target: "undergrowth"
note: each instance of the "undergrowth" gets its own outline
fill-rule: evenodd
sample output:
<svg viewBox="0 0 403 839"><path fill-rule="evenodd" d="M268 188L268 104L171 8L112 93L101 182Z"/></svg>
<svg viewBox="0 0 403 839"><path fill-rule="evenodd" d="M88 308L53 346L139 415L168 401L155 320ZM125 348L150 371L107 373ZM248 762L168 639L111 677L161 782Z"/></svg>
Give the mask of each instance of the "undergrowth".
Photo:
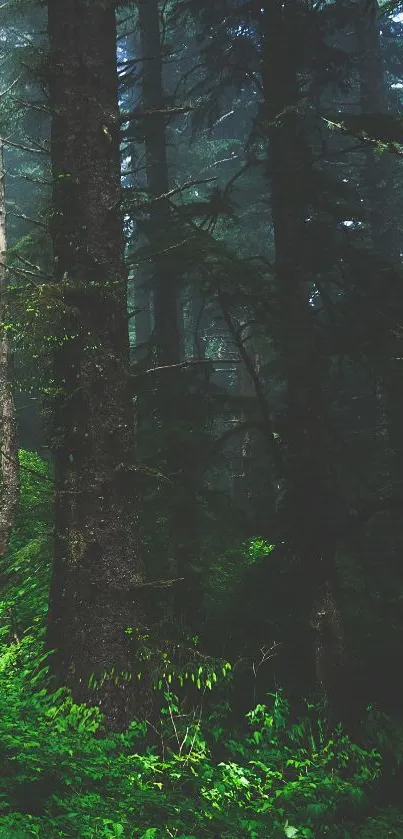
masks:
<svg viewBox="0 0 403 839"><path fill-rule="evenodd" d="M382 839L403 837L403 813L389 808L375 813L371 808L371 793L382 771L382 738L373 730L367 749L350 741L340 727L328 734L321 719L320 709L307 704L303 718L295 719L282 693L268 695L267 702L252 709L242 725L231 722L229 684L221 685L215 702L202 691L191 712L165 682L159 729L151 733L146 721L134 721L122 735L105 732L99 709L75 705L67 689L51 690L44 644L44 631L51 556L51 509L52 487L50 468L31 452L21 452L22 482L20 510L3 569L0 611L0 839L100 837L131 837L135 839L278 839Z"/></svg>

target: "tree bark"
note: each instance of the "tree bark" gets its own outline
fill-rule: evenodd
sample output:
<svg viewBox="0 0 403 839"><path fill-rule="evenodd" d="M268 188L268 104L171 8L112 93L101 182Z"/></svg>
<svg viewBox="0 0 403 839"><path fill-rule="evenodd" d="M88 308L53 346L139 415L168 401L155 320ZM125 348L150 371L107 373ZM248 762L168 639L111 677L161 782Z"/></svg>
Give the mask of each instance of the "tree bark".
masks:
<svg viewBox="0 0 403 839"><path fill-rule="evenodd" d="M110 727L122 728L135 716L147 714L150 706L150 688L146 672L140 680L124 680L136 669L137 631L146 620L142 596L145 571L137 536L133 409L129 388L129 350L123 229L120 202L120 160L115 5L111 0L48 0L48 14L51 55L50 91L52 110L51 149L53 177L53 205L52 234L62 327L53 357L53 398L54 428L52 444L55 469L55 549L49 612L48 644L55 649L54 664L58 677L72 688L76 700L99 704Z"/></svg>
<svg viewBox="0 0 403 839"><path fill-rule="evenodd" d="M307 197L312 162L303 116L300 111L299 79L303 68L297 67L293 45L298 39L298 19L304 8L297 0L266 0L262 14L263 36L263 79L265 106L263 128L268 138L270 182L279 316L277 341L285 386L286 416L283 431L283 467L287 490L284 512L284 527L289 548L299 559L304 573L308 638L314 634L308 654L318 685L323 692L333 713L337 713L345 685L341 677L344 666L344 645L342 640L341 621L336 599L336 580L334 559L333 498L331 483L330 442L327 438L322 394L324 370L310 301L313 279L308 266L305 227L308 214ZM324 660L330 664L327 668L321 667Z"/></svg>
<svg viewBox="0 0 403 839"><path fill-rule="evenodd" d="M163 71L159 5L157 0L138 0L140 40L143 61L142 70L142 109L150 114L144 121L144 136L148 195L150 200L148 238L154 252L153 265L154 326L157 363L163 365L179 363L181 355L181 345L178 318L178 300L179 288L173 272L172 262L166 254L159 253L166 248L167 238L171 225L171 217L168 199L160 198L169 192L169 178L165 130L166 118L164 111L166 103L163 85Z"/></svg>
<svg viewBox="0 0 403 839"><path fill-rule="evenodd" d="M0 559L5 555L14 521L18 503L19 491L19 467L15 409L12 387L12 358L9 332L6 327L7 321L7 280L6 257L7 246L5 194L3 157L3 146L0 140L0 429L1 451L0 528Z"/></svg>
<svg viewBox="0 0 403 839"><path fill-rule="evenodd" d="M392 301L391 309L398 324L403 312L403 299L401 293L401 279L397 272L401 267L401 247L402 241L397 222L400 214L396 199L396 185L399 181L399 173L394 155L387 154L377 155L370 147L365 152L364 183L370 214L370 233L372 245L379 255L387 270L380 271L380 282L383 288L382 295L386 303ZM360 89L360 106L362 114L385 114L389 111L387 89L381 50L379 8L377 0L356 3L354 20L357 48ZM402 437L403 415L403 380L401 368L401 340L391 329L386 351L382 356L382 368L380 372L380 386L383 391L386 408L389 451L393 454L396 479L395 494L403 503L403 442Z"/></svg>
<svg viewBox="0 0 403 839"><path fill-rule="evenodd" d="M370 226L373 245L388 263L396 264L400 263L400 244L396 224L396 205L394 181L396 170L396 163L392 155L388 154L377 155L368 144L365 149L365 183L370 213ZM363 115L384 114L388 112L388 99L382 58L379 22L379 8L377 0L360 0L354 4L354 24L357 47L360 93L360 108Z"/></svg>
<svg viewBox="0 0 403 839"><path fill-rule="evenodd" d="M152 250L152 280L154 319L154 340L157 366L179 365L182 357L182 320L180 286L175 261L166 250L172 243L170 236L173 229L169 199L162 197L167 195L170 187L166 137L167 103L163 80L163 45L161 41L161 27L160 6L158 0L137 0L139 13L139 27L142 59L142 110L148 115L143 121L148 195L150 204L147 234ZM189 580L190 560L197 548L197 512L193 474L194 470L184 439L184 429L188 427L186 408L186 395L183 372L179 366L160 377L158 391L155 395L156 418L160 426L161 458L166 473L171 477L173 485L168 510L169 521L168 534L169 574L184 581L173 588L172 615L176 626L188 624L195 611L191 603L192 586Z"/></svg>

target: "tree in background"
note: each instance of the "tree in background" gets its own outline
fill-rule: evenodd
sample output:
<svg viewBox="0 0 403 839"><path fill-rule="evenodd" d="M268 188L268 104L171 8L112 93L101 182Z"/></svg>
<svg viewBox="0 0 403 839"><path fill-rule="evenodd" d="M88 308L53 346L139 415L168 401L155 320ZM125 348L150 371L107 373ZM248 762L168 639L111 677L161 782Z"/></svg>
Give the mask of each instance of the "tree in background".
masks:
<svg viewBox="0 0 403 839"><path fill-rule="evenodd" d="M1 470L0 517L0 558L3 558L6 553L18 503L19 479L18 444L17 438L15 410L13 394L11 344L8 320L7 289L7 270L6 266L7 250L6 215L3 152L3 144L0 138L0 416Z"/></svg>

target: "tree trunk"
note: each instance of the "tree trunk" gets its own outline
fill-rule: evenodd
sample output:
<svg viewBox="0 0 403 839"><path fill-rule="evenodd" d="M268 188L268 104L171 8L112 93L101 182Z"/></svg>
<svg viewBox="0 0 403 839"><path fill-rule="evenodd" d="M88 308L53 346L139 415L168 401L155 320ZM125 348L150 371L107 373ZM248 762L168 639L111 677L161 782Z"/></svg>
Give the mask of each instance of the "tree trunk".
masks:
<svg viewBox="0 0 403 839"><path fill-rule="evenodd" d="M393 315L398 323L401 317L403 300L401 293L401 282L399 274L392 268L401 269L401 237L397 221L400 215L396 199L396 185L400 175L395 158L390 154L377 155L369 146L365 151L364 184L370 212L370 232L372 244L388 271L380 270L380 282L384 288L383 295L385 301L392 300ZM379 9L377 0L359 4L355 11L354 23L357 42L360 89L360 106L362 114L380 114L388 112L388 96L381 51ZM396 479L395 494L403 501L403 379L401 369L401 340L391 330L387 349L380 374L386 407L389 451L393 454Z"/></svg>
<svg viewBox="0 0 403 839"><path fill-rule="evenodd" d="M365 183L370 213L370 224L372 241L374 246L387 263L398 264L400 260L400 244L396 224L396 205L394 181L396 166L393 155L387 154L377 155L368 144L365 149ZM377 0L360 0L354 7L354 23L357 49L360 89L360 105L361 113L367 115L388 113L388 99L382 59L379 23L379 9Z"/></svg>
<svg viewBox="0 0 403 839"><path fill-rule="evenodd" d="M178 286L174 275L172 261L166 253L162 253L167 248L171 217L168 200L163 198L169 191L169 180L165 128L166 118L162 112L167 104L163 88L163 70L160 27L159 0L138 0L140 39L143 62L142 69L142 107L149 115L144 118L144 134L148 196L150 201L148 238L154 252L153 263L153 278L155 337L157 365L177 364L180 360L180 333L178 321Z"/></svg>
<svg viewBox="0 0 403 839"><path fill-rule="evenodd" d="M134 358L137 363L148 357L152 332L151 313L151 299L150 290L146 284L139 278L136 284L134 298L136 312L135 317L135 341Z"/></svg>
<svg viewBox="0 0 403 839"><path fill-rule="evenodd" d="M296 0L267 0L262 14L264 45L263 79L265 103L265 120L263 127L268 136L269 164L279 315L278 348L285 384L286 417L283 431L284 475L288 489L284 515L284 526L289 547L300 560L306 588L307 620L317 639L310 645L309 660L316 669L316 681L336 714L341 692L345 687L340 678L344 656L340 619L335 596L334 535L332 531L333 502L329 456L330 444L325 432L324 409L322 398L323 370L310 300L313 284L304 256L306 252L305 221L308 211L306 195L311 168L311 158L303 118L300 112L299 75L303 69L295 65L293 44L298 37L298 18L304 7ZM326 669L321 666L324 659L331 665ZM308 624L305 629L310 637Z"/></svg>
<svg viewBox="0 0 403 839"><path fill-rule="evenodd" d="M145 620L142 585L145 573L137 536L134 470L134 420L129 385L129 351L123 230L120 206L120 166L115 4L112 0L48 0L48 12L51 59L50 88L52 111L51 149L53 178L53 207L52 234L62 327L53 358L54 419L53 450L55 469L55 554L50 600L48 642L56 651L53 664L60 679L72 688L76 700L99 704L110 727L124 728L133 716L143 715L149 710L150 692L147 675L135 682L124 679L135 667L137 629Z"/></svg>
<svg viewBox="0 0 403 839"><path fill-rule="evenodd" d="M150 203L147 235L152 249L152 279L154 318L154 338L157 365L165 366L179 364L182 356L182 318L179 280L176 267L175 250L170 254L172 223L169 201L165 196L169 190L169 175L166 138L166 117L163 113L167 103L163 82L163 45L161 41L161 25L159 0L138 0L139 25L142 59L142 108L148 115L144 119L144 136L148 195ZM194 553L197 536L195 498L192 478L193 470L183 441L186 421L185 405L186 395L182 371L178 368L164 371L158 380L158 390L155 396L156 414L161 430L163 470L172 478L172 490L169 502L169 546L171 553L168 573L184 581L173 588L172 608L175 624L185 625L190 610L191 586L188 579L190 559Z"/></svg>
<svg viewBox="0 0 403 839"><path fill-rule="evenodd" d="M152 331L151 304L151 290L149 284L142 275L142 272L138 271L131 284L134 288L134 295L132 290L132 298L134 297L134 321L135 343L131 346L132 352L132 358L137 362L143 361L148 357L150 350L150 342ZM134 190L137 185L136 179L137 159L134 141L130 145L128 151L130 159L130 185ZM138 232L136 224L131 235L134 241L133 246L135 249ZM134 58L137 52L135 40L130 58Z"/></svg>
<svg viewBox="0 0 403 839"><path fill-rule="evenodd" d="M0 140L0 429L1 451L0 530L0 560L5 555L12 529L18 503L19 489L19 468L15 410L12 388L12 362L9 332L6 327L7 317L7 283L6 254L7 248L5 194L3 156L3 146Z"/></svg>

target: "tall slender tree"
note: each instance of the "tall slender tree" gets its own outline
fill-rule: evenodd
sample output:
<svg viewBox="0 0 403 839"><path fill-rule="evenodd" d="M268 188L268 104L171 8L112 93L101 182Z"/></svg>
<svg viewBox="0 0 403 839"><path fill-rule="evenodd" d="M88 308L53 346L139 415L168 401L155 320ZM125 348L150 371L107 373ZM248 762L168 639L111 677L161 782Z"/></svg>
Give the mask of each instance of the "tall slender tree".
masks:
<svg viewBox="0 0 403 839"><path fill-rule="evenodd" d="M400 319L403 303L400 278L402 240L398 218L398 202L400 166L395 156L387 153L377 155L371 146L367 146L364 151L363 188L369 207L370 229L370 240L379 260L376 283L377 300L383 300L382 306L388 315ZM357 47L360 93L360 108L362 117L380 120L389 112L388 92L385 68L381 47L379 8L377 0L373 0L363 9L360 4L355 9L354 19ZM400 336L392 329L388 329L386 343L382 352L375 348L378 371L380 375L378 394L385 403L387 422L388 443L393 455L394 489L393 496L403 498L403 448L401 430L403 419L403 410Z"/></svg>
<svg viewBox="0 0 403 839"><path fill-rule="evenodd" d="M310 302L314 281L309 260L306 234L312 167L312 157L302 103L300 83L304 68L298 28L307 12L297 0L267 0L262 6L264 116L262 127L268 138L269 175L275 250L276 293L278 301L278 348L285 384L285 406L283 474L287 485L285 523L289 545L300 561L304 573L310 626L315 632L316 677L334 712L339 704L345 689L342 673L344 664L344 642L335 590L335 536L333 522L335 498L332 485L331 442L327 433L323 389L325 370L314 310Z"/></svg>
<svg viewBox="0 0 403 839"><path fill-rule="evenodd" d="M146 115L144 119L144 135L149 212L148 239L154 252L152 260L152 281L154 309L156 356L159 365L179 364L181 352L180 330L178 320L178 299L179 289L172 262L165 251L169 241L169 231L171 224L171 216L168 196L169 188L168 162L165 130L167 101L163 86L163 54L160 27L160 12L158 0L138 0L138 19L142 59L142 108Z"/></svg>
<svg viewBox="0 0 403 839"><path fill-rule="evenodd" d="M16 428L16 421L11 377L12 363L10 334L7 328L7 279L6 256L7 247L6 224L6 212L3 155L3 145L0 139L0 432L1 450L0 454L1 468L0 511L0 558L5 555L14 520L18 501L19 482L18 447Z"/></svg>

